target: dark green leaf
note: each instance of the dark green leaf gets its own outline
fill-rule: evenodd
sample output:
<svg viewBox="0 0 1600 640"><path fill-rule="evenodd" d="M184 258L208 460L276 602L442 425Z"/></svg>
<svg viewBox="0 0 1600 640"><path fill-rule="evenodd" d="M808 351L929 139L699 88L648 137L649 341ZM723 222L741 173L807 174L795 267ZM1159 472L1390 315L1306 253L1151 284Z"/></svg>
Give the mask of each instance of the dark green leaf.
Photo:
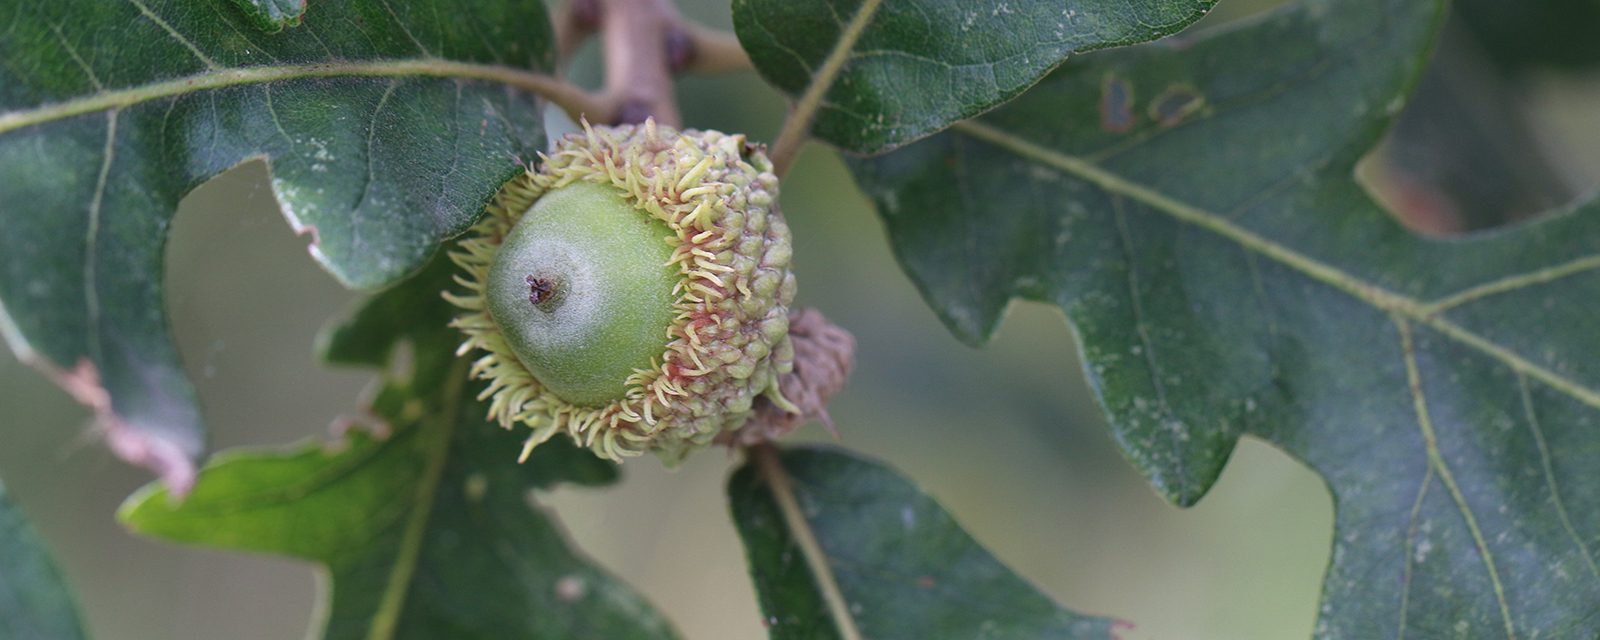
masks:
<svg viewBox="0 0 1600 640"><path fill-rule="evenodd" d="M984 118L886 157L856 163L859 180L877 201L901 261L951 328L970 341L988 336L1012 296L1051 302L1065 310L1078 334L1088 372L1125 453L1171 500L1191 505L1210 487L1239 435L1255 434L1304 461L1327 479L1336 507L1336 531L1317 630L1324 638L1594 638L1600 628L1600 342L1594 328L1600 289L1600 202L1501 231L1446 242L1419 238L1399 227L1353 180L1353 167L1391 119L1423 64L1443 6L1414 0L1312 1L1180 48L1153 46L1094 55L1069 64L1022 98ZM1136 126L1120 133L1105 125L1105 95L1129 94Z"/></svg>
<svg viewBox="0 0 1600 640"><path fill-rule="evenodd" d="M837 592L862 638L920 640L968 638L995 640L1056 640L1112 637L1115 621L1084 616L1065 610L1002 564L974 540L928 495L887 467L834 448L797 448L775 453L762 453L735 473L728 484L732 511L745 546L771 638L775 640L821 640L848 637L839 631L825 599L829 590ZM831 572L833 581L814 573L807 562L807 544L796 520L803 518Z"/></svg>
<svg viewBox="0 0 1600 640"><path fill-rule="evenodd" d="M327 638L641 639L674 637L670 627L638 595L575 552L551 517L530 500L529 490L567 481L598 486L615 480L615 466L563 442L540 446L525 465L516 464L521 437L485 422L486 404L471 399L465 361L451 357L458 336L444 325L451 311L438 295L448 285L453 266L441 256L425 273L375 298L327 340L330 358L348 362L386 363L400 369L394 345L405 339L416 356L412 374L393 371L372 405L377 435L354 429L338 444L311 443L285 452L222 452L202 471L193 492L180 504L155 485L131 498L119 515L133 531L176 541L294 556L325 564L332 586L323 621Z"/></svg>
<svg viewBox="0 0 1600 640"><path fill-rule="evenodd" d="M1455 7L1465 26L1480 42L1484 51L1496 62L1506 67L1537 67L1588 68L1600 63L1600 38L1595 37L1596 26L1600 24L1600 3L1593 0L1522 0L1518 2L1505 2L1501 0L1457 0Z"/></svg>
<svg viewBox="0 0 1600 640"><path fill-rule="evenodd" d="M957 120L977 115L1021 93L1070 54L1143 42L1174 33L1203 16L1216 0L1130 0L1122 2L1018 2L1002 0L845 0L813 2L786 0L733 0L733 16L738 37L765 79L796 97L815 82L827 85L812 129L815 136L851 151L877 153L944 129ZM829 72L827 60L836 53L844 56L835 76Z"/></svg>
<svg viewBox="0 0 1600 640"><path fill-rule="evenodd" d="M248 16L254 19L262 30L272 34L286 27L299 25L306 9L306 0L235 0Z"/></svg>
<svg viewBox="0 0 1600 640"><path fill-rule="evenodd" d="M4 487L0 485L0 640L72 640L84 637L72 598L59 573L32 529L6 497Z"/></svg>
<svg viewBox="0 0 1600 640"><path fill-rule="evenodd" d="M485 199L542 145L539 106L526 89L531 70L551 68L551 29L539 0L326 0L313 4L301 27L265 34L236 0L55 0L0 3L0 227L0 329L14 350L99 412L113 446L123 457L154 467L179 490L187 485L204 442L193 394L168 337L162 302L162 249L179 198L205 180L246 160L263 158L272 166L272 188L292 226L310 236L312 253L343 283L367 289L386 285L421 267L440 241L469 227Z"/></svg>

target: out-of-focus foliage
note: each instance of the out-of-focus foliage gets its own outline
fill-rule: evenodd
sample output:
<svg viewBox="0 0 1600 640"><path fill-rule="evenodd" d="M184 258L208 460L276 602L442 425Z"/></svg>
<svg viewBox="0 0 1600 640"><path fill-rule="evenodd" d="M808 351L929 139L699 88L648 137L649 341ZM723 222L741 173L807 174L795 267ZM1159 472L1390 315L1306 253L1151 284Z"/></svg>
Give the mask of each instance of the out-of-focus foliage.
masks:
<svg viewBox="0 0 1600 640"><path fill-rule="evenodd" d="M1514 2L1499 0L1457 0L1453 7L1495 62L1508 67L1536 67L1543 66L1574 69L1588 68L1600 62L1600 38L1595 37L1596 25L1600 25L1600 3L1593 0L1521 0Z"/></svg>
<svg viewBox="0 0 1600 640"><path fill-rule="evenodd" d="M0 640L74 640L84 637L71 596L58 571L34 532L0 486Z"/></svg>

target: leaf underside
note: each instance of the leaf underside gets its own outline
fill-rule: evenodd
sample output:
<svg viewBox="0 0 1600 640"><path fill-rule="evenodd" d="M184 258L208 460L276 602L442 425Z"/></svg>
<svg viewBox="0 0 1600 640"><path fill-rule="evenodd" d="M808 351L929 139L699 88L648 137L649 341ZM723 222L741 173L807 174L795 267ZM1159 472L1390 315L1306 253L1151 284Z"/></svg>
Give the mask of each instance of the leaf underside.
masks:
<svg viewBox="0 0 1600 640"><path fill-rule="evenodd" d="M196 403L169 337L162 302L162 251L178 200L202 181L250 159L265 159L272 171L272 190L295 229L310 236L312 252L343 284L379 288L421 268L439 242L469 227L492 192L541 147L540 111L532 94L511 87L519 69L550 69L552 32L538 0L330 0L314 3L301 26L266 34L236 0L58 0L0 3L0 227L0 331L20 357L44 370L99 414L119 455L154 468L181 490L204 443Z"/></svg>
<svg viewBox="0 0 1600 640"><path fill-rule="evenodd" d="M862 636L882 640L921 640L933 638L983 638L993 640L1070 640L1111 638L1118 621L1081 615L1061 608L980 546L930 497L894 471L877 463L829 446L786 449L777 455L795 500L824 553L838 587ZM744 544L772 640L822 640L841 637L821 593L826 587L810 569L783 512L774 484L748 463L733 474L728 488L734 519Z"/></svg>
<svg viewBox="0 0 1600 640"><path fill-rule="evenodd" d="M738 37L764 79L791 95L801 95L814 81L830 82L813 124L813 135L847 150L864 153L884 151L939 131L956 121L974 116L1018 95L1071 54L1149 41L1178 31L1202 17L1216 0L1134 0L1115 2L1019 2L999 0L832 0L812 3L789 0L733 0L733 18ZM838 48L849 52L835 78L819 77L830 54ZM865 9L865 26L853 41L850 23Z"/></svg>
<svg viewBox="0 0 1600 640"><path fill-rule="evenodd" d="M1022 97L987 116L887 156L853 162L855 176L877 203L900 261L951 329L970 342L986 339L1012 297L1050 302L1064 308L1079 338L1088 375L1126 455L1171 501L1191 505L1212 485L1240 434L1259 436L1304 461L1326 479L1336 504L1336 528L1317 629L1318 637L1594 638L1600 630L1600 377L1595 300L1600 299L1600 202L1520 226L1450 241L1420 239L1397 225L1352 178L1355 164L1380 135L1423 66L1443 6L1415 0L1313 0L1196 41L1140 47L1081 58L1064 66Z"/></svg>
<svg viewBox="0 0 1600 640"><path fill-rule="evenodd" d="M225 451L204 468L193 492L179 504L155 486L130 498L119 516L133 531L180 542L293 556L324 564L330 584L324 622L326 638L516 638L562 640L575 638L656 639L676 637L666 622L634 592L574 551L553 519L530 498L530 490L567 482L599 486L616 480L616 466L562 442L539 447L525 464L516 464L520 436L485 422L486 404L472 399L464 361L451 357L458 335L446 326L452 310L438 297L454 268L443 256L421 275L370 300L355 317L329 334L325 347L329 360L350 364L388 365L398 341L409 341L416 358L410 381L391 371L371 407L378 435L355 429L337 444L310 443L285 452Z"/></svg>
<svg viewBox="0 0 1600 640"><path fill-rule="evenodd" d="M72 597L60 574L31 527L7 497L4 488L0 485L0 639L27 640L31 639L72 640L84 637Z"/></svg>

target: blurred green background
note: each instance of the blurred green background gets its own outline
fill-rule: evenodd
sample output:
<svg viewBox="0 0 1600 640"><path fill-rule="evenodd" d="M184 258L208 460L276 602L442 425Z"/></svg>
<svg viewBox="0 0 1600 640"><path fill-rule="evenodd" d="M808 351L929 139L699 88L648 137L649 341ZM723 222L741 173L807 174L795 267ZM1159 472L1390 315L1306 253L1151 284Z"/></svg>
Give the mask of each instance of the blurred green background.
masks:
<svg viewBox="0 0 1600 640"><path fill-rule="evenodd" d="M1127 618L1137 625L1129 638L1196 639L1309 638L1331 537L1332 505L1319 478L1280 452L1252 439L1243 441L1215 490L1196 507L1182 511L1164 503L1119 456L1082 377L1070 332L1054 307L1016 303L994 343L979 351L961 345L943 328L893 261L880 224L833 152L813 145L786 181L782 203L794 232L801 304L820 308L860 340L854 383L831 409L846 446L890 462L941 500L997 556L1070 608ZM51 546L77 590L94 637L113 640L303 638L315 601L314 570L296 561L177 547L133 537L116 526L113 510L149 476L116 461L98 443L86 410L7 353L0 359L0 475ZM275 207L260 164L250 164L209 182L182 203L169 249L168 306L181 352L198 389L215 449L327 437L331 421L356 410L369 373L324 369L310 349L317 328L357 300L314 265ZM688 640L746 640L764 637L736 534L727 516L722 485L735 459L716 449L669 473L651 458L627 463L621 485L608 490L561 489L546 495L577 542L600 563L632 582L674 619ZM1497 70L1488 76L1513 84L1526 139L1559 173L1558 184L1529 186L1547 199L1568 201L1600 174L1600 74L1518 70L1514 82ZM688 126L773 135L786 104L751 74L683 80L680 93ZM1458 153L1405 145L1400 139L1379 152L1365 174L1392 202L1405 159ZM691 17L726 28L726 1L681 2ZM1226 0L1207 23L1214 25L1274 4L1266 0ZM592 84L597 66L592 43L573 65L572 77ZM1432 144L1462 143L1469 133L1447 127ZM1496 223L1461 214L1447 231ZM797 439L828 440L820 428L811 425ZM1431 115L1421 118L1423 128L1443 121Z"/></svg>

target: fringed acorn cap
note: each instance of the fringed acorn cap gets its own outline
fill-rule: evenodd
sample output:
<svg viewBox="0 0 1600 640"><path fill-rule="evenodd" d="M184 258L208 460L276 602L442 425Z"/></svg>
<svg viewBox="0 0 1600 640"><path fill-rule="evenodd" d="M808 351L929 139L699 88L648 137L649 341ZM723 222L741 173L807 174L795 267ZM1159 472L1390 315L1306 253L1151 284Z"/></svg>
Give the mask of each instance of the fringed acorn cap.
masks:
<svg viewBox="0 0 1600 640"><path fill-rule="evenodd" d="M767 156L740 136L710 131L676 131L649 121L641 125L590 127L562 139L541 163L504 185L480 221L450 255L464 272L456 279L467 291L446 296L465 312L452 323L468 336L459 352L484 351L471 370L474 377L490 381L480 398L491 398L490 418L509 428L518 422L533 428L521 455L562 431L601 457L617 460L652 450L670 464L747 422L757 401L797 412L778 392L777 380L793 368L794 349L789 338L789 307L795 292L788 227L776 209L777 181Z"/></svg>

